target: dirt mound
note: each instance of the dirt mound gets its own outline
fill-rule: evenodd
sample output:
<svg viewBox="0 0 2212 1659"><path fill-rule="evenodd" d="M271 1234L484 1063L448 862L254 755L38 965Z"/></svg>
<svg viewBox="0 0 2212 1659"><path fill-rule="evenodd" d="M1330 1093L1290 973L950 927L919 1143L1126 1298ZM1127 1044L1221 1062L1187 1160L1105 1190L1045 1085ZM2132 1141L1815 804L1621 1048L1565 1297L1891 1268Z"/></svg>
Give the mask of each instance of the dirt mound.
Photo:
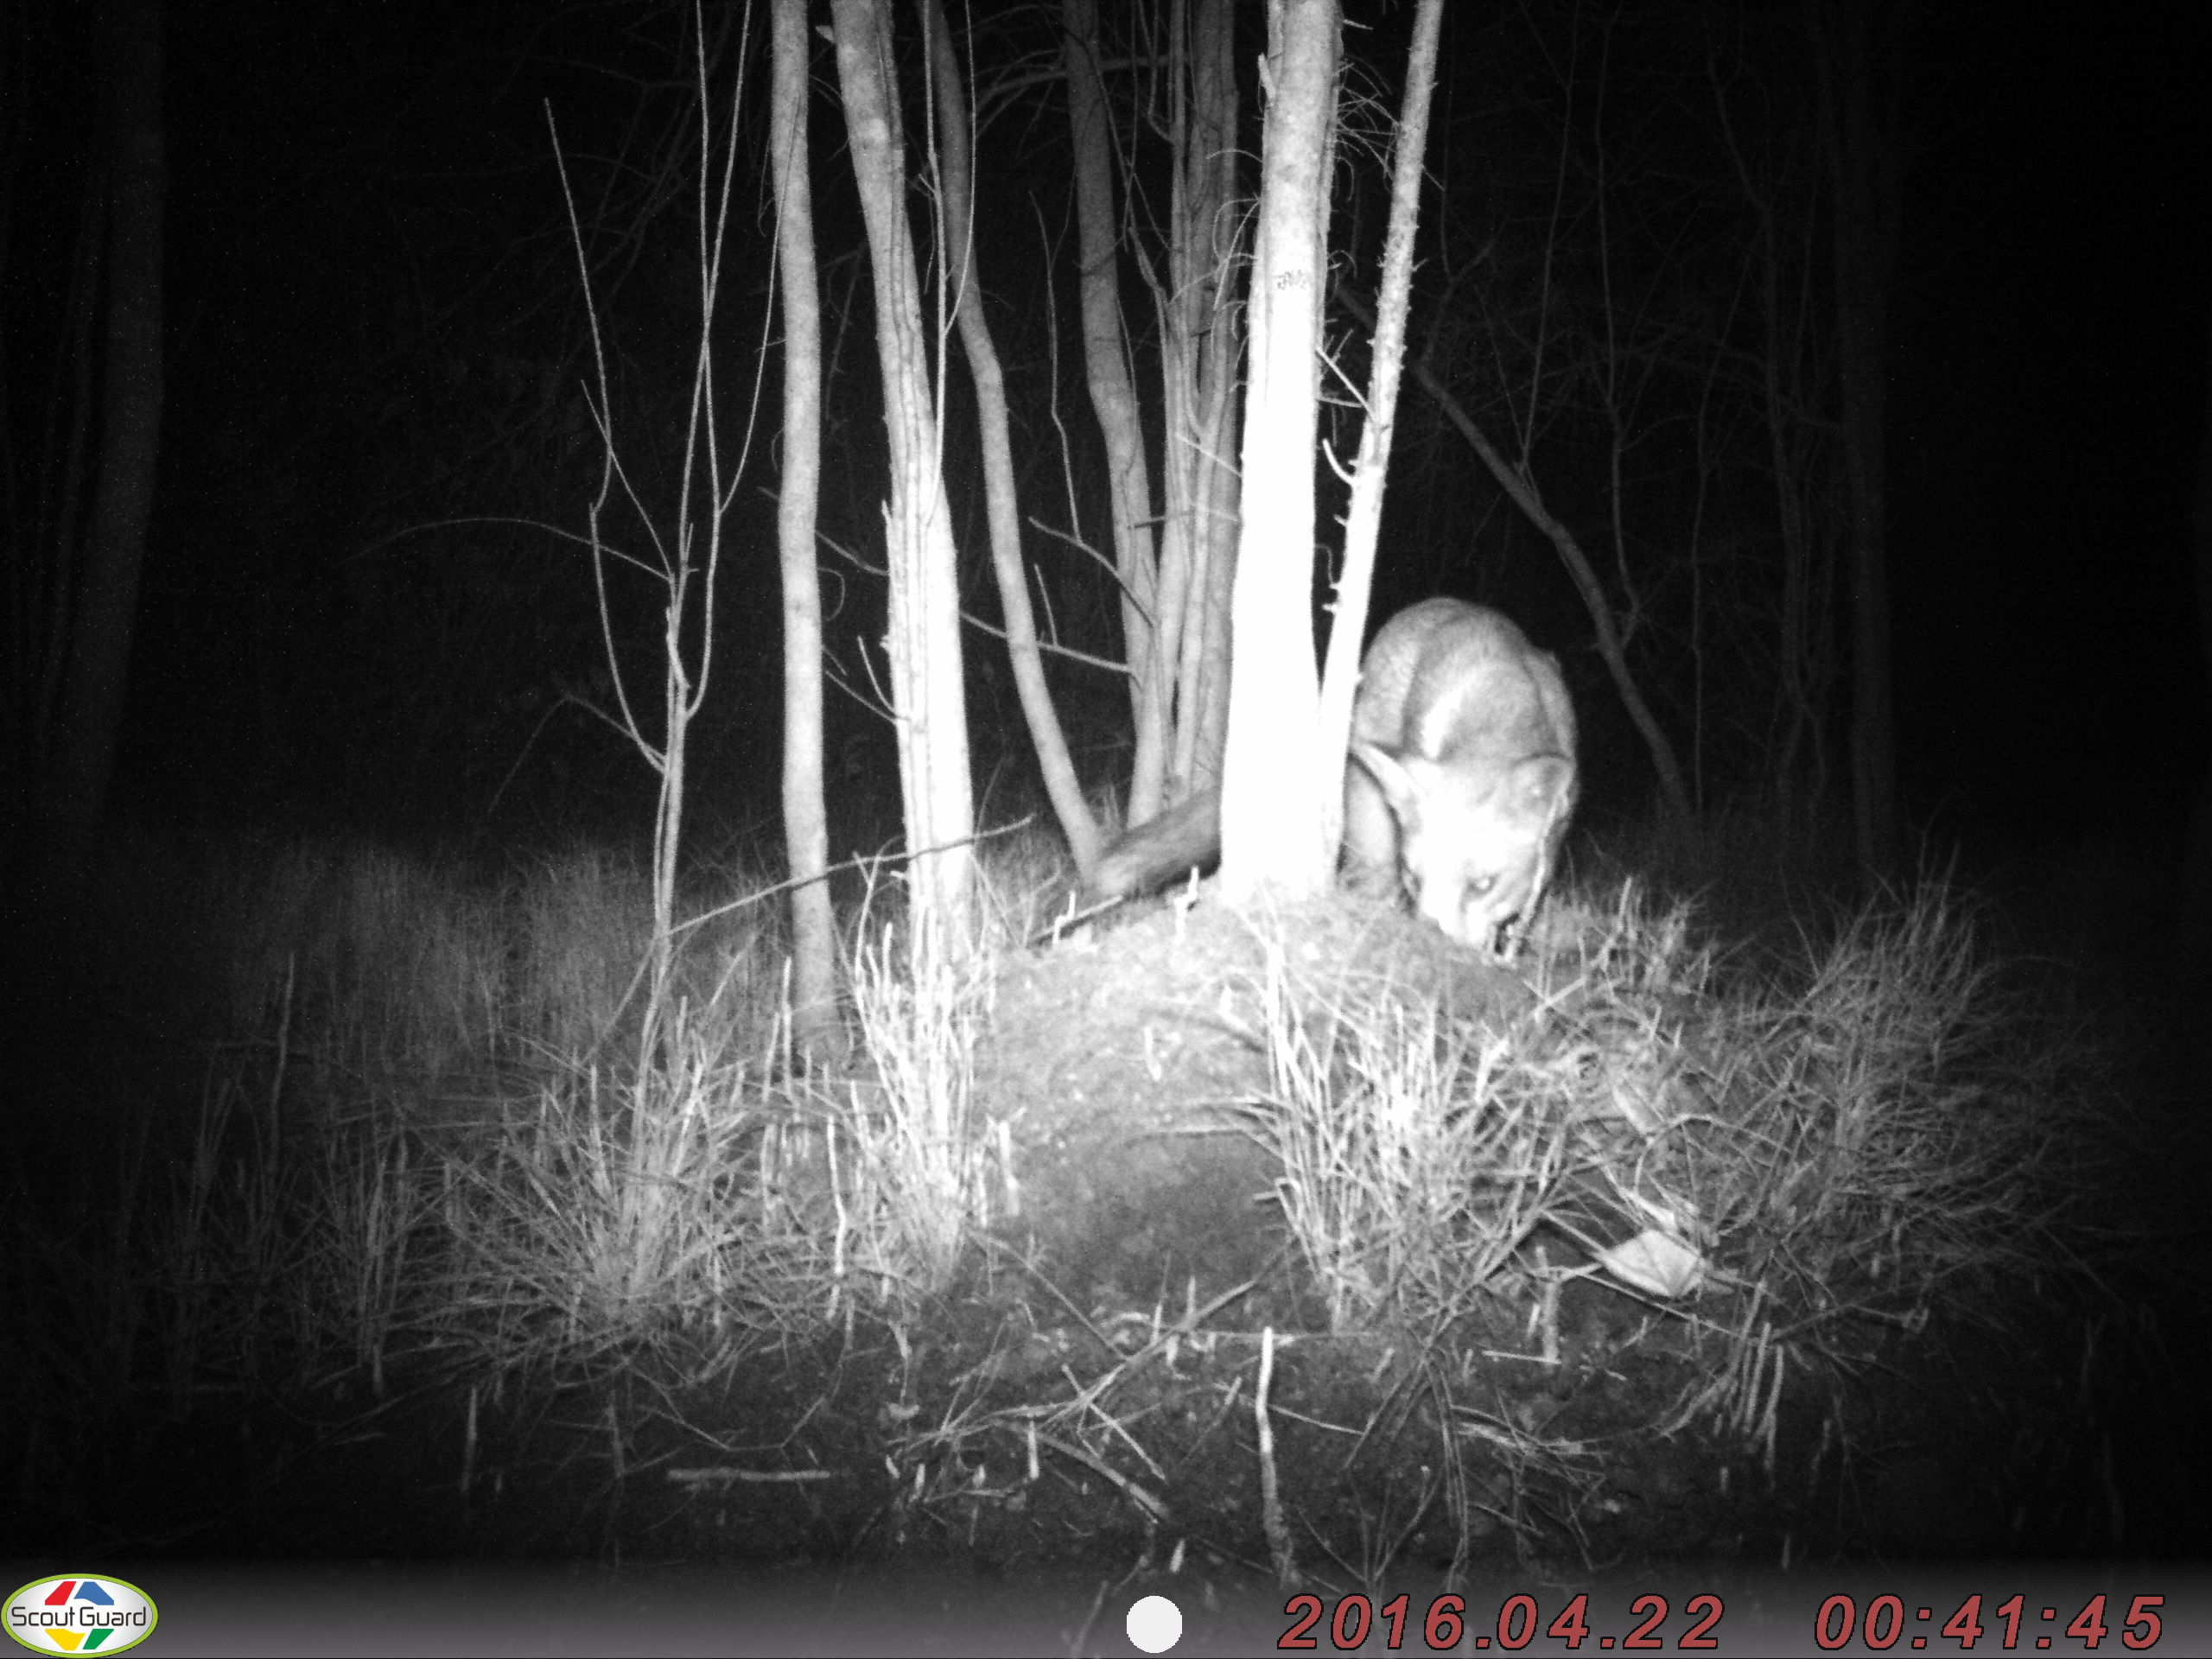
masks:
<svg viewBox="0 0 2212 1659"><path fill-rule="evenodd" d="M986 1112L1009 1122L1022 1188L1021 1211L1001 1228L1070 1299L1088 1311L1207 1300L1251 1278L1266 1280L1261 1295L1295 1299L1288 1278L1270 1272L1287 1242L1272 1195L1278 1166L1249 1136L1247 1108L1268 1097L1262 987L1269 972L1280 973L1291 1011L1309 1030L1324 1031L1337 1010L1397 999L1477 1020L1504 1018L1527 1004L1531 994L1513 973L1473 957L1390 906L1337 896L1243 914L1211 903L1155 906L1013 959L996 988L993 1017L977 1057L977 1095Z"/></svg>

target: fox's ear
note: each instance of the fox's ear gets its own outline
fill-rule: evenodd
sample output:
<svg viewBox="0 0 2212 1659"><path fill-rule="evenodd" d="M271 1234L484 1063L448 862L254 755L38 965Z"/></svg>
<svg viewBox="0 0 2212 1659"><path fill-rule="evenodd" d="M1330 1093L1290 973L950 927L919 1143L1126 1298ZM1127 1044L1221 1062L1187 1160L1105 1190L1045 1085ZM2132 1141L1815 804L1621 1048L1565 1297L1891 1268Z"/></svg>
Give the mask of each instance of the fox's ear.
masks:
<svg viewBox="0 0 2212 1659"><path fill-rule="evenodd" d="M1568 805L1575 781L1574 764L1560 756L1542 756L1524 760L1516 768L1515 793L1522 810L1533 816L1548 817Z"/></svg>
<svg viewBox="0 0 2212 1659"><path fill-rule="evenodd" d="M1392 812L1403 826L1417 823L1427 792L1423 780L1416 769L1421 763L1389 748L1356 738L1350 746L1353 759L1367 770L1382 792Z"/></svg>

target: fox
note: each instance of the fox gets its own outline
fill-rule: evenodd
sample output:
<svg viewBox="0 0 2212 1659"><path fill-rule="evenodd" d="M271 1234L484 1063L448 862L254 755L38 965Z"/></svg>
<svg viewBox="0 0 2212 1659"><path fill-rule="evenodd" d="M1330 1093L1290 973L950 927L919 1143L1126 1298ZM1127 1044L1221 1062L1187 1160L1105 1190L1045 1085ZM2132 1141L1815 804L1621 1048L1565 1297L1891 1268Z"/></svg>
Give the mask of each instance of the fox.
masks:
<svg viewBox="0 0 2212 1659"><path fill-rule="evenodd" d="M1535 646L1516 624L1496 610L1456 599L1433 597L1398 612L1377 633L1363 658L1344 782L1344 846L1338 879L1351 890L1376 897L1403 896L1416 914L1453 941L1502 961L1516 956L1554 872L1579 793L1576 715L1555 658ZM1099 859L1082 898L1093 909L1144 893L1218 861L1220 802L1218 787L1198 791L1116 839Z"/></svg>

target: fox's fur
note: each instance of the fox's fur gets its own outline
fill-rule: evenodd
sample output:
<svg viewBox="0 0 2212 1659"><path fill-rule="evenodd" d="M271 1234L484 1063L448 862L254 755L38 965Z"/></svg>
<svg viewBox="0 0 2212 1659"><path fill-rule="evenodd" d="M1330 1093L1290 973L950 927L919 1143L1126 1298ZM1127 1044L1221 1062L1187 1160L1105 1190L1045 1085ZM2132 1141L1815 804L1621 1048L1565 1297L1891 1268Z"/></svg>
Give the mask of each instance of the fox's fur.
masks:
<svg viewBox="0 0 2212 1659"><path fill-rule="evenodd" d="M1367 650L1355 706L1345 787L1343 879L1357 890L1380 894L1402 890L1418 913L1454 940L1503 957L1515 950L1548 882L1577 796L1576 727L1573 708L1554 658L1535 648L1514 623L1494 610L1441 597L1417 603L1389 620ZM1085 892L1091 903L1128 898L1216 861L1219 848L1219 791L1200 791L1121 836L1101 857Z"/></svg>

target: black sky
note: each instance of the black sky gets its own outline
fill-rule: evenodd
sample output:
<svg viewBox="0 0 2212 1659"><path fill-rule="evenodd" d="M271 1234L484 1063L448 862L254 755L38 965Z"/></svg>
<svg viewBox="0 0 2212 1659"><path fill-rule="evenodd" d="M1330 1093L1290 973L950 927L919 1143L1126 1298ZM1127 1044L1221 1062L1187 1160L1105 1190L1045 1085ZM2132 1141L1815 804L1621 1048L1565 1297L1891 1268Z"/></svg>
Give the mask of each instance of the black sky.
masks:
<svg viewBox="0 0 2212 1659"><path fill-rule="evenodd" d="M1891 450L1903 748L1915 798L1984 832L2046 823L2059 835L2175 823L2204 756L2209 730L2187 537L2202 425L2212 284L2207 226L2212 220L2212 89L2203 8L1932 9L1951 44L1915 77L1920 105L1957 137L1917 156L1909 175Z"/></svg>
<svg viewBox="0 0 2212 1659"><path fill-rule="evenodd" d="M638 78L666 73L673 12L466 4L175 3L169 15L171 407L126 747L128 806L147 815L297 800L336 765L360 772L334 810L391 793L379 769L421 765L409 723L450 696L505 709L473 779L512 762L518 687L421 683L430 667L340 635L333 606L416 605L436 588L385 543L410 514L446 515L473 490L485 514L573 512L578 456L559 435L561 396L533 377L576 346L580 318L543 133L550 99L569 144L593 156L654 140ZM2188 535L2212 331L2206 8L1939 6L1917 17L1905 103L1912 130L1891 374L1891 516L1902 771L1915 820L2011 844L2171 836L2212 741ZM589 598L582 569L514 567L480 578L480 614L455 614L440 650L489 663L518 631L541 630L556 654ZM649 365L685 298L683 274L645 256L607 269L633 319L624 346ZM721 726L731 766L772 786L773 738L747 711L773 694L765 652L735 652ZM326 672L331 717L358 723L345 761L267 707L305 661ZM58 23L51 49L66 105L70 31ZM872 372L873 353L852 343L843 369ZM844 257L831 200L824 260ZM397 474L418 480L416 500L391 497Z"/></svg>

